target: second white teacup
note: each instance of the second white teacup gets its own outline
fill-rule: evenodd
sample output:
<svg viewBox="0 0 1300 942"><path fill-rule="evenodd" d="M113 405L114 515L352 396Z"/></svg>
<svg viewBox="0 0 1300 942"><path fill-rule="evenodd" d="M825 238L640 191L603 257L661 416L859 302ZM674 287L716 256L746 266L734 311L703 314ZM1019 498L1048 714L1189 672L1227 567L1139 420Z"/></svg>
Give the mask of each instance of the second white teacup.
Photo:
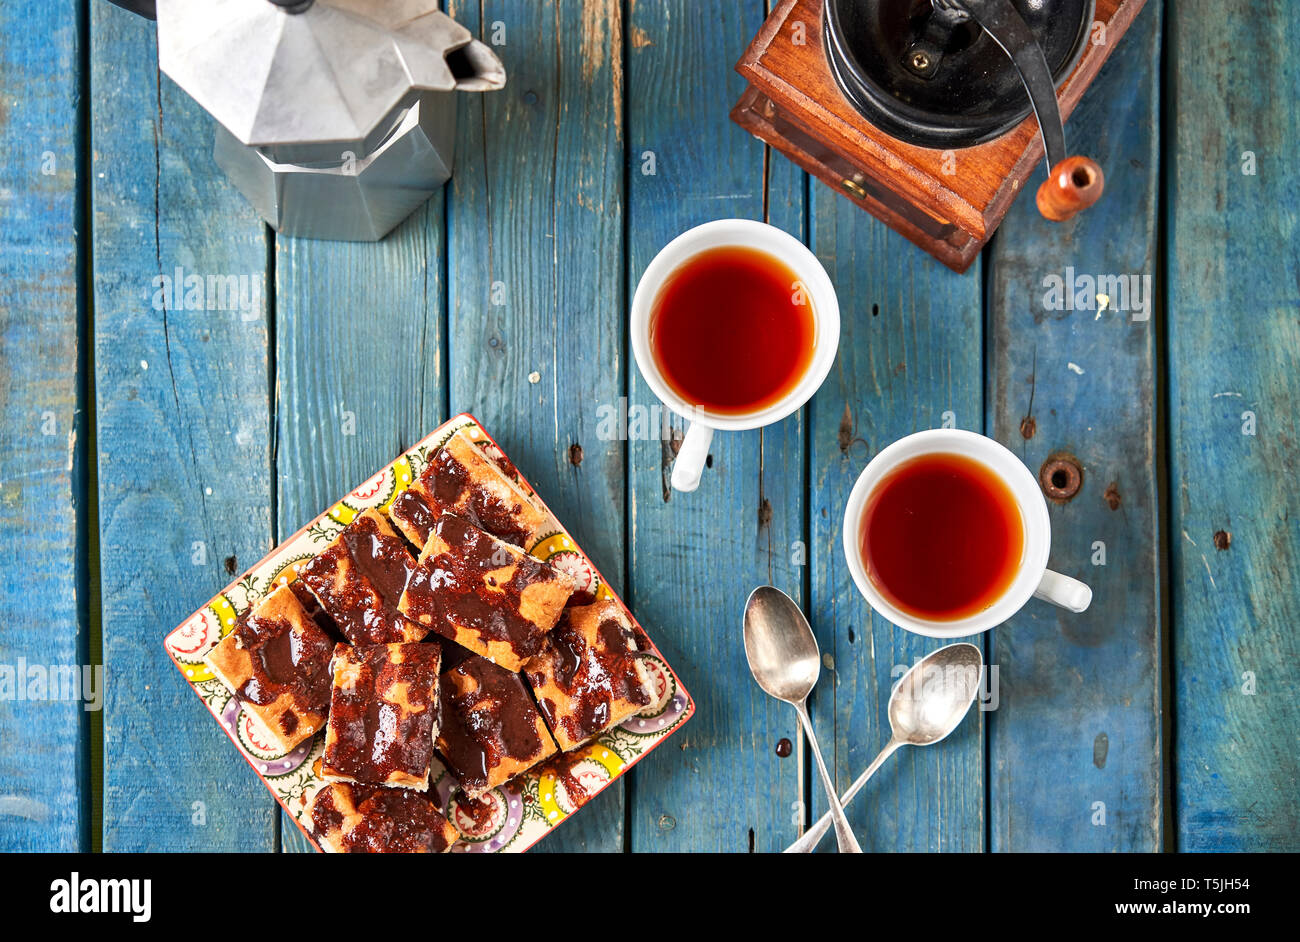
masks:
<svg viewBox="0 0 1300 942"><path fill-rule="evenodd" d="M639 282L632 301L630 319L631 345L638 367L654 394L671 410L691 422L671 471L671 486L678 491L693 491L698 487L715 430L743 430L759 428L783 420L807 402L827 376L837 353L840 329L839 306L830 278L814 254L800 241L776 227L752 220L722 219L691 228L668 243L648 265ZM812 308L814 332L811 358L801 377L781 398L752 413L716 413L686 400L665 378L652 348L653 313L658 296L673 275L695 256L712 248L744 247L767 254L790 269Z"/></svg>
<svg viewBox="0 0 1300 942"><path fill-rule="evenodd" d="M994 440L973 432L956 429L932 429L908 435L881 450L868 464L850 493L843 521L843 544L848 568L858 588L874 610L890 622L915 633L938 638L964 637L1004 623L1034 596L1072 612L1084 612L1091 602L1092 591L1085 583L1047 568L1051 539L1051 526L1046 502L1033 474L1012 452ZM902 465L922 456L951 454L975 461L1007 486L1019 514L1023 537L1021 557L1008 584L988 606L965 617L944 620L921 617L890 601L873 582L864 562L861 544L866 507L878 488Z"/></svg>

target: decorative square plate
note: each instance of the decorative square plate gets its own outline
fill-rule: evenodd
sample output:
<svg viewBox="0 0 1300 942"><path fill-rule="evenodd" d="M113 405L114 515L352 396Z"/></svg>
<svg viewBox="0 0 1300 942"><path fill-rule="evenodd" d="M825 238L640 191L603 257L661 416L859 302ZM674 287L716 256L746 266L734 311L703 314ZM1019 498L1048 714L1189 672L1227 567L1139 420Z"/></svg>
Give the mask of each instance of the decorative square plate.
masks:
<svg viewBox="0 0 1300 942"><path fill-rule="evenodd" d="M464 413L448 421L288 539L169 634L164 641L168 655L235 745L314 846L320 848L305 822L305 808L316 791L327 783L313 770L323 750L324 730L287 754L267 742L257 725L204 663L203 658L234 627L236 619L276 587L294 581L298 568L328 544L357 514L370 507L386 513L395 498L417 478L429 460L453 433L463 428L545 509L550 521L529 553L570 573L578 580L579 592L616 601L636 625L635 618L609 588L594 565L474 418ZM694 702L652 642L644 663L656 682L658 697L650 707L588 744L531 769L472 803L456 800L457 782L434 757L430 795L462 834L454 852L520 852L526 850L676 731L694 713Z"/></svg>

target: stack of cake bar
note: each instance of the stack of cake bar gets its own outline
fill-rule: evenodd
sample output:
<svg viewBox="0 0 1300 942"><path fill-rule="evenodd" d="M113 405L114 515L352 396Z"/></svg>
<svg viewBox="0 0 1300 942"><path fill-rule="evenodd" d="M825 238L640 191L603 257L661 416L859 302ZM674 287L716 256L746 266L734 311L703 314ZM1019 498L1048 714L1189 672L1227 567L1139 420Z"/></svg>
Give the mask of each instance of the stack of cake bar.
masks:
<svg viewBox="0 0 1300 942"><path fill-rule="evenodd" d="M325 747L318 771L328 784L312 797L306 816L320 846L333 852L443 852L460 837L432 798L429 775L435 753L458 783L461 801L471 801L559 752L572 750L645 708L653 699L653 685L639 654L649 645L614 601L596 602L566 573L526 553L550 518L516 482L510 465L487 456L462 428L436 452L417 480L392 503L388 518L373 508L360 513L325 549L299 568L298 579L278 588L237 620L234 630L211 651L205 661L275 744L286 753L324 728Z"/></svg>

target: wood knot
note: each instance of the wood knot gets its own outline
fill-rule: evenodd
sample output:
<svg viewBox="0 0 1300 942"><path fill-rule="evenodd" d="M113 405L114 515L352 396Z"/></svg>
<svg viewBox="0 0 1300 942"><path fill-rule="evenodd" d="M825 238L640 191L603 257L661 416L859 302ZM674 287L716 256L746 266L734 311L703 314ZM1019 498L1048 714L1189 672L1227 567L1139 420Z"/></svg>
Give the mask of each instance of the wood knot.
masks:
<svg viewBox="0 0 1300 942"><path fill-rule="evenodd" d="M1231 544L1232 539L1231 532L1224 530L1217 530L1213 536L1213 541L1216 548L1221 551L1229 549Z"/></svg>
<svg viewBox="0 0 1300 942"><path fill-rule="evenodd" d="M1022 437L1027 440L1033 438L1036 433L1036 421L1032 415L1027 415L1021 420L1019 428Z"/></svg>
<svg viewBox="0 0 1300 942"><path fill-rule="evenodd" d="M855 425L850 406L846 402L837 431L837 442L843 456L847 457L853 445L860 442L866 449L868 447L866 441L855 434Z"/></svg>
<svg viewBox="0 0 1300 942"><path fill-rule="evenodd" d="M837 442L842 454L847 456L854 437L852 416L850 406L846 403L837 431Z"/></svg>
<svg viewBox="0 0 1300 942"><path fill-rule="evenodd" d="M569 453L569 461L574 466L580 466L583 460L584 454L582 446L575 442L570 446Z"/></svg>
<svg viewBox="0 0 1300 942"><path fill-rule="evenodd" d="M1121 498L1116 481L1111 481L1107 487L1103 495L1103 499L1111 510L1114 511L1120 507L1121 502Z"/></svg>

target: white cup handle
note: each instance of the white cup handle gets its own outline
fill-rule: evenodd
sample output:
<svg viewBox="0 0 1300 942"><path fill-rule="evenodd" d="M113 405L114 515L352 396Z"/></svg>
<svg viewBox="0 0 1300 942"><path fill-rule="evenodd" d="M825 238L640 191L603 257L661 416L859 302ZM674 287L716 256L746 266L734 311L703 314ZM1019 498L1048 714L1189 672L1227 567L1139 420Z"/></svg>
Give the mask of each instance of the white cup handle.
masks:
<svg viewBox="0 0 1300 942"><path fill-rule="evenodd" d="M695 422L690 425L672 466L670 481L672 489L682 492L692 492L698 488L706 461L714 432L713 428Z"/></svg>
<svg viewBox="0 0 1300 942"><path fill-rule="evenodd" d="M1076 613L1084 612L1090 605L1092 598L1092 590L1087 584L1075 579L1050 570L1045 571L1037 589L1033 593L1035 597Z"/></svg>

